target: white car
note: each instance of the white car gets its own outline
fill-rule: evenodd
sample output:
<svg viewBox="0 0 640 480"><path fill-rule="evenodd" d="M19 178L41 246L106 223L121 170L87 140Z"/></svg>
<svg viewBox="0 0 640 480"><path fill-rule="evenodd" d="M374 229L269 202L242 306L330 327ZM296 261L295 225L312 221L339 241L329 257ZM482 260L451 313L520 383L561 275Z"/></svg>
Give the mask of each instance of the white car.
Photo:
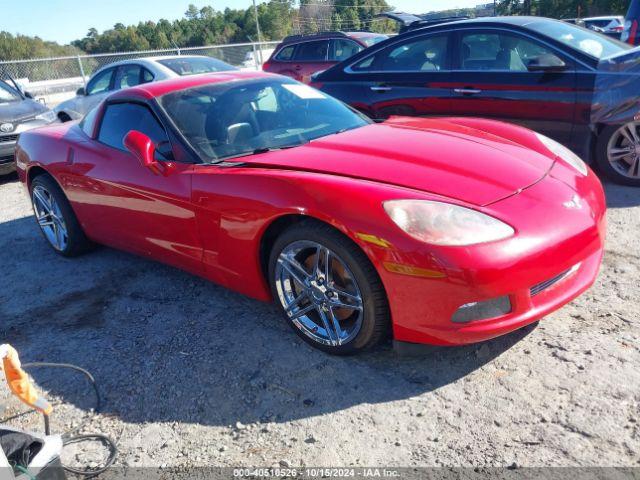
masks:
<svg viewBox="0 0 640 480"><path fill-rule="evenodd" d="M96 106L107 96L114 91L145 83L189 75L235 70L236 68L222 61L207 56L196 56L180 55L178 56L159 56L125 60L106 65L93 74L85 87L78 89L75 97L59 104L54 110L59 119L64 122L79 119Z"/></svg>
<svg viewBox="0 0 640 480"><path fill-rule="evenodd" d="M581 22L588 28L607 35L619 38L623 30L624 24L624 17L620 16L602 16L600 17L589 17L581 19Z"/></svg>

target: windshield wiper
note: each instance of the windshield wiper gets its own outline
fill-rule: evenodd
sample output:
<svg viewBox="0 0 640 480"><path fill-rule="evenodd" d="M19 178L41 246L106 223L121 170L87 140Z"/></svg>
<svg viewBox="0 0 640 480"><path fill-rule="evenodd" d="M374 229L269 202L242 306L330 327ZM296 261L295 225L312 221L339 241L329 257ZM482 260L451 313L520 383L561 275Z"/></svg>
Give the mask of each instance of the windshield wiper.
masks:
<svg viewBox="0 0 640 480"><path fill-rule="evenodd" d="M253 150L230 155L221 157L215 159L210 163L215 164L238 158L250 156L275 151L288 149L300 146L308 142L306 142L287 145L276 147L263 147L257 148Z"/></svg>

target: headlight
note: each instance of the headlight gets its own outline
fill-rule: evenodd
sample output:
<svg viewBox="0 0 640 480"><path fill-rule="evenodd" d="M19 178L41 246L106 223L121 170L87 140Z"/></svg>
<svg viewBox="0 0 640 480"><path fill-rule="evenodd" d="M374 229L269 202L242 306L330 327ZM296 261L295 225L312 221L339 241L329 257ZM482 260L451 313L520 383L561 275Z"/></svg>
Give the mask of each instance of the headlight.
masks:
<svg viewBox="0 0 640 480"><path fill-rule="evenodd" d="M580 173L585 176L589 173L586 164L574 153L571 150L557 142L541 134L536 133L537 138L555 155L560 158L573 167Z"/></svg>
<svg viewBox="0 0 640 480"><path fill-rule="evenodd" d="M384 202L385 210L395 224L412 237L423 242L438 245L459 246L476 244L499 240L512 236L515 232L512 227L492 217L477 211L456 205L426 200L394 200Z"/></svg>
<svg viewBox="0 0 640 480"><path fill-rule="evenodd" d="M57 119L56 115L52 110L48 110L36 116L35 117L36 120L46 121L44 122L50 123L56 120Z"/></svg>

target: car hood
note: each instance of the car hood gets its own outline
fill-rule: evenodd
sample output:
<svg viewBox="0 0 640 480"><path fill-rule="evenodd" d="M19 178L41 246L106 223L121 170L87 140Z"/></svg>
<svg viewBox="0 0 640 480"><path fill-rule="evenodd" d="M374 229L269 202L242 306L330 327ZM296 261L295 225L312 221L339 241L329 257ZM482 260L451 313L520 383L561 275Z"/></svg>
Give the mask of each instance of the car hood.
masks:
<svg viewBox="0 0 640 480"><path fill-rule="evenodd" d="M48 110L48 108L38 102L29 99L25 99L20 101L5 103L0 103L0 123L19 123L23 121L31 119L37 115Z"/></svg>
<svg viewBox="0 0 640 480"><path fill-rule="evenodd" d="M375 124L318 139L299 147L247 157L246 164L257 166L317 172L363 179L418 190L480 206L490 204L519 192L542 179L553 165L555 160L512 141L482 130L447 121L397 117L380 124Z"/></svg>

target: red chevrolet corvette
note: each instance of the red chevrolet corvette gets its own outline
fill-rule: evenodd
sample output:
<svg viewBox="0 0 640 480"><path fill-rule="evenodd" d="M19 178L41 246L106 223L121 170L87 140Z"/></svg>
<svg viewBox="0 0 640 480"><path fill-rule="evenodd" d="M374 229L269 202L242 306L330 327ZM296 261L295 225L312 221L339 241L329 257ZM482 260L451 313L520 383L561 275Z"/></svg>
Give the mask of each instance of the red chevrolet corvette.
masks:
<svg viewBox="0 0 640 480"><path fill-rule="evenodd" d="M294 331L313 346L338 355L370 348L391 332L396 341L456 345L485 340L514 330L535 321L579 295L593 283L601 263L605 229L605 200L599 180L573 153L552 140L523 128L488 120L464 118L428 119L398 117L375 124L335 99L290 79L263 73L229 72L150 83L117 92L77 124L63 124L23 133L17 147L18 174L28 190L40 229L51 246L63 256L75 256L97 242L163 261L260 300L275 299Z"/></svg>

